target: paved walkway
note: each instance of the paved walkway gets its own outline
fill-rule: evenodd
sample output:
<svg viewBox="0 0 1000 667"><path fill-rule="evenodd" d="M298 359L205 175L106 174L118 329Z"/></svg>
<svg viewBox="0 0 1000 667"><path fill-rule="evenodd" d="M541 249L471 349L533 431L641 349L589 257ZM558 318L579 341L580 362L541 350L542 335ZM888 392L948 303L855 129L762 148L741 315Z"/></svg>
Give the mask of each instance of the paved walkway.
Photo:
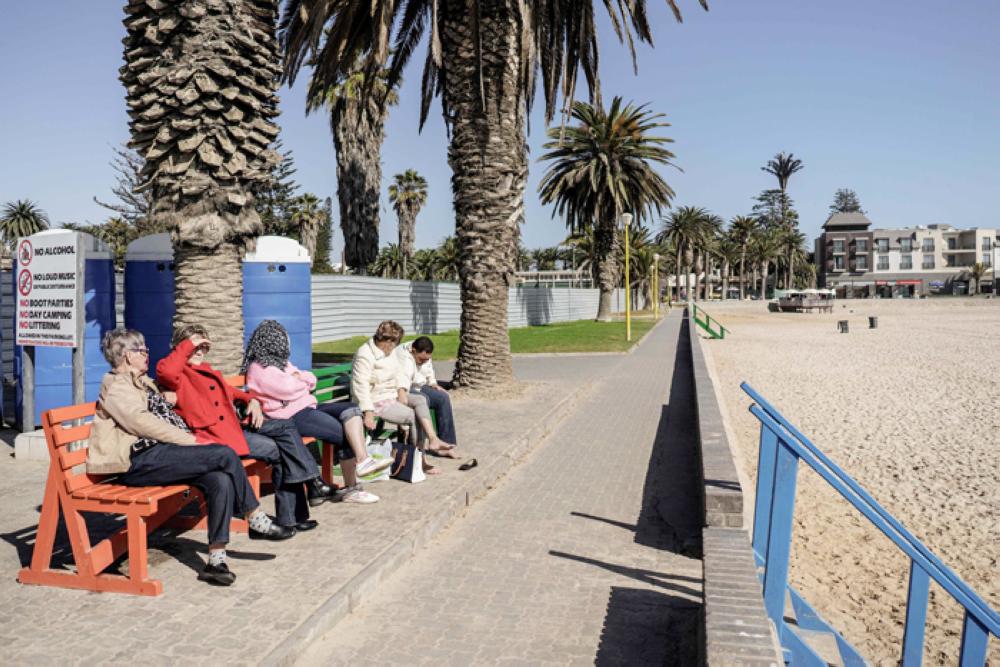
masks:
<svg viewBox="0 0 1000 667"><path fill-rule="evenodd" d="M553 362L582 380L585 376L600 382L561 426L494 491L395 573L369 600L308 649L300 664L622 664L696 664L701 588L701 563L697 558L700 523L698 469L693 449L693 411L689 364L674 369L681 311L674 311L631 356L550 358L531 361L532 376ZM576 373L585 366L590 375Z"/></svg>

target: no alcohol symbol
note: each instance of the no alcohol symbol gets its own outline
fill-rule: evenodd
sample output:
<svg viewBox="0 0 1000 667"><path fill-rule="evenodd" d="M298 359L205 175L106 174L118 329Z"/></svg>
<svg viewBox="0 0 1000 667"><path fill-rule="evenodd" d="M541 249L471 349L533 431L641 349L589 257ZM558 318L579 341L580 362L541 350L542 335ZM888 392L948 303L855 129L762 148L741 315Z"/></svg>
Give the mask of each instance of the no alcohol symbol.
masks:
<svg viewBox="0 0 1000 667"><path fill-rule="evenodd" d="M32 286L32 276L30 271L24 268L20 273L18 279L18 288L21 295L26 296L31 292Z"/></svg>
<svg viewBox="0 0 1000 667"><path fill-rule="evenodd" d="M25 239L21 243L18 249L18 258L22 266L29 265L33 258L33 247L29 239Z"/></svg>

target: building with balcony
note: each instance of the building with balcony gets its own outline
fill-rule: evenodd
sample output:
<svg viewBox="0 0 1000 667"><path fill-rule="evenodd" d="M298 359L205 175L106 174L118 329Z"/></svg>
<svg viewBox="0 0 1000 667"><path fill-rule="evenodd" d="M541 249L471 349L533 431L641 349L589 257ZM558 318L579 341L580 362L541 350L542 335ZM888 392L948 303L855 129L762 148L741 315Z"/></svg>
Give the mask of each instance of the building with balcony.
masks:
<svg viewBox="0 0 1000 667"><path fill-rule="evenodd" d="M820 286L837 290L840 297L858 297L879 296L886 297L968 293L971 281L970 268L978 262L989 268L979 281L978 291L993 291L993 267L996 263L1000 231L993 229L959 229L943 224L892 229L880 228L873 229L870 220L861 213L831 215L823 226L823 232L816 242L817 275Z"/></svg>

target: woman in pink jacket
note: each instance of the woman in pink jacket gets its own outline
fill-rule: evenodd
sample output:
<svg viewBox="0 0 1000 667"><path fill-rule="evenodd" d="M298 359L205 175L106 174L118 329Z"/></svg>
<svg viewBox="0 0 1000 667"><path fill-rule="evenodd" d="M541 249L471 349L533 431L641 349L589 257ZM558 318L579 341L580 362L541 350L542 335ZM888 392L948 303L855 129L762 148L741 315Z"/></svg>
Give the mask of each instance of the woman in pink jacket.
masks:
<svg viewBox="0 0 1000 667"><path fill-rule="evenodd" d="M286 330L276 320L265 320L259 325L250 338L240 371L246 375L247 387L261 399L263 412L272 419L291 419L301 435L321 440L329 446L334 446L344 477L345 489L338 494L343 502L368 503L378 502L379 497L361 488L358 478L391 466L391 459L375 460L366 451L362 413L356 404L344 401L338 401L319 404L311 392L316 386L316 378L311 372L300 370L289 362L290 342Z"/></svg>

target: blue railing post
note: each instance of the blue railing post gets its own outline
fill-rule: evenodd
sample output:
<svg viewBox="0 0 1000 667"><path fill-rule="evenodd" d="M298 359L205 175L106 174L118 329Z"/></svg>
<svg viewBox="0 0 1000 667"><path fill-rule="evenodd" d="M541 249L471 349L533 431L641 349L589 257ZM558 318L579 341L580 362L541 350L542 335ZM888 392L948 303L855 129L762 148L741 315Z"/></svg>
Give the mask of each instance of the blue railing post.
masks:
<svg viewBox="0 0 1000 667"><path fill-rule="evenodd" d="M784 636L787 631L783 621L789 565L794 511L798 457L794 452L779 436L778 441L765 566L764 581L764 601L768 615L776 622L780 641L785 646Z"/></svg>
<svg viewBox="0 0 1000 667"><path fill-rule="evenodd" d="M757 564L762 565L765 559L768 540L768 530L771 517L773 500L773 489L777 450L777 436L773 431L762 426L760 430L758 466L752 540L752 544Z"/></svg>
<svg viewBox="0 0 1000 667"><path fill-rule="evenodd" d="M911 563L903 643L902 660L903 667L915 667L922 664L929 589L929 577L926 571L911 559Z"/></svg>
<svg viewBox="0 0 1000 667"><path fill-rule="evenodd" d="M968 608L965 614L961 644L960 667L980 667L985 664L989 638L988 632L985 626Z"/></svg>

